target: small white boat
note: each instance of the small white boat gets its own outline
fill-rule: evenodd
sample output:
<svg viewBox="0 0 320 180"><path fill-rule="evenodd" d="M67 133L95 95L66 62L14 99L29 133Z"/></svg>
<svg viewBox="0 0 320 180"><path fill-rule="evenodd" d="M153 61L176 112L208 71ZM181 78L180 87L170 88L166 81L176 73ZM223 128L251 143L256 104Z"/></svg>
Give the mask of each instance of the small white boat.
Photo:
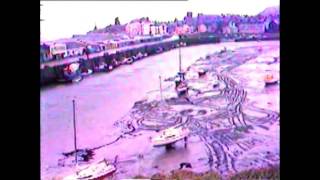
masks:
<svg viewBox="0 0 320 180"><path fill-rule="evenodd" d="M83 78L82 76L79 76L75 77L73 80L72 78L72 82L76 83L81 81Z"/></svg>
<svg viewBox="0 0 320 180"><path fill-rule="evenodd" d="M108 69L110 72L113 68L113 66L111 65L110 66L109 64Z"/></svg>
<svg viewBox="0 0 320 180"><path fill-rule="evenodd" d="M272 74L267 74L264 79L265 83L265 87L266 86L274 85L279 83L279 79L275 78L276 77Z"/></svg>
<svg viewBox="0 0 320 180"><path fill-rule="evenodd" d="M190 131L186 128L180 127L171 127L169 128L164 130L160 132L159 133L159 134L152 138L152 143L154 147L156 147L168 145L174 143L187 137L188 136Z"/></svg>
<svg viewBox="0 0 320 180"><path fill-rule="evenodd" d="M92 74L94 72L90 69L88 69L80 74L83 76L88 76Z"/></svg>
<svg viewBox="0 0 320 180"><path fill-rule="evenodd" d="M177 85L176 90L178 97L183 97L188 96L188 87L187 83L186 83L183 81L181 82Z"/></svg>
<svg viewBox="0 0 320 180"><path fill-rule="evenodd" d="M143 58L145 56L140 52L135 56L135 60L138 60Z"/></svg>
<svg viewBox="0 0 320 180"><path fill-rule="evenodd" d="M104 159L104 160L101 161L97 163L90 165L74 174L68 176L63 179L65 180L95 180L99 178L105 177L111 175L116 171L116 167L112 164L111 164Z"/></svg>
<svg viewBox="0 0 320 180"><path fill-rule="evenodd" d="M128 58L128 59L126 63L128 64L132 64L134 61L133 57L132 57Z"/></svg>
<svg viewBox="0 0 320 180"><path fill-rule="evenodd" d="M130 56L129 58L125 58L123 59L121 64L125 65L128 64L132 64L133 62L133 60Z"/></svg>
<svg viewBox="0 0 320 180"><path fill-rule="evenodd" d="M200 77L204 77L202 76L206 75L206 71L203 69L199 69L198 72L198 76Z"/></svg>

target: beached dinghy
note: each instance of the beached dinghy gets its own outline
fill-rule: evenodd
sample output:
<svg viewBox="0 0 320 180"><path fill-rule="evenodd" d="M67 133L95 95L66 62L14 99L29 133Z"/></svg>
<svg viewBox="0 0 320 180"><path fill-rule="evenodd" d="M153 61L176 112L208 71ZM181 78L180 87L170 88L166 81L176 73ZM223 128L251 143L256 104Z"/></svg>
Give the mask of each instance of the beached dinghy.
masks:
<svg viewBox="0 0 320 180"><path fill-rule="evenodd" d="M266 87L272 85L278 84L279 83L279 79L275 78L275 76L271 74L267 74L264 79L265 83L265 85Z"/></svg>
<svg viewBox="0 0 320 180"><path fill-rule="evenodd" d="M198 73L199 78L204 77L206 74L206 70L202 69L200 69L199 68Z"/></svg>
<svg viewBox="0 0 320 180"><path fill-rule="evenodd" d="M63 179L65 180L95 180L112 175L116 170L116 167L112 164L111 164L104 159L104 160L101 161L97 163L90 165L74 174L68 176Z"/></svg>
<svg viewBox="0 0 320 180"><path fill-rule="evenodd" d="M82 76L85 77L91 75L93 72L93 70L89 69L84 69L81 73Z"/></svg>
<svg viewBox="0 0 320 180"><path fill-rule="evenodd" d="M169 128L164 130L160 132L156 136L152 138L152 143L154 147L165 146L176 142L185 138L189 135L189 131L187 128L181 127L171 127Z"/></svg>
<svg viewBox="0 0 320 180"><path fill-rule="evenodd" d="M185 81L181 81L183 82L180 82L176 88L176 93L177 91L178 97L180 97L187 96L188 94L188 86L186 82Z"/></svg>
<svg viewBox="0 0 320 180"><path fill-rule="evenodd" d="M81 169L80 172L78 169L75 173L63 178L65 180L97 180L111 175L116 171L116 167L115 165L117 161L117 155L114 163L110 163L105 159L102 160L91 164L86 167ZM73 100L73 123L74 127L75 151L76 152L75 156L75 160L76 166L78 161L77 156L77 145L76 126L75 105L75 100Z"/></svg>

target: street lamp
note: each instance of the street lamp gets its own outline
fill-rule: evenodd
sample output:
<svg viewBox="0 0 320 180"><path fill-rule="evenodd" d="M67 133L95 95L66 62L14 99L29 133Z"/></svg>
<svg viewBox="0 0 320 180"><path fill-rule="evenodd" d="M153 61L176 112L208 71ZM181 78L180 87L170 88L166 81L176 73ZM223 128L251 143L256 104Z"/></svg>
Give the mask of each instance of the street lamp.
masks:
<svg viewBox="0 0 320 180"><path fill-rule="evenodd" d="M182 72L182 68L181 53L181 47L182 43L181 42L182 36L183 35L179 34L179 72L178 72L180 79L180 81L184 80L184 73Z"/></svg>
<svg viewBox="0 0 320 180"><path fill-rule="evenodd" d="M179 72L181 73L182 72L181 61L181 40L182 36L183 35L179 34Z"/></svg>

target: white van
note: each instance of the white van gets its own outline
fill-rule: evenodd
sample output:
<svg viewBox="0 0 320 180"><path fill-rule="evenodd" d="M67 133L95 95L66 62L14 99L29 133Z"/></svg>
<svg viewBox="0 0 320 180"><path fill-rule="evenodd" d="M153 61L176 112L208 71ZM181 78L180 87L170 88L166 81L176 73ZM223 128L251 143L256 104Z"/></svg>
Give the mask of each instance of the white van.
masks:
<svg viewBox="0 0 320 180"><path fill-rule="evenodd" d="M62 58L66 55L67 55L67 48L66 44L61 43L57 44L59 43L55 43L51 45L50 46L50 53L51 55L56 57L57 60L57 57Z"/></svg>

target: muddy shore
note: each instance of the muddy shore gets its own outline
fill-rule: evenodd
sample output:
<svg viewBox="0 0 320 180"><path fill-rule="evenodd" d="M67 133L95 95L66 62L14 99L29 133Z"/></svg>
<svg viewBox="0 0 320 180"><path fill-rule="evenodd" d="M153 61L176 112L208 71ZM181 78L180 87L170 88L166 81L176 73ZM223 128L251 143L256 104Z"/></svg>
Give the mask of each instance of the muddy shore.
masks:
<svg viewBox="0 0 320 180"><path fill-rule="evenodd" d="M279 85L265 88L263 82L263 76L266 69L272 70L275 74L279 73L278 62L270 64L272 57L279 57L279 46L274 44L261 46L256 45L218 52L199 59L193 64L187 68L187 80L190 91L188 101L182 98L178 98L174 88L174 83L171 77L167 77L168 81L163 81L163 100L161 101L159 89L147 93L145 98L136 102L129 112L123 117L118 119L112 126L116 129L108 135L108 142L88 149L94 152L94 158L108 158L111 162L118 153L119 159L117 166L118 170L113 179L119 179L131 177L141 174L146 177L159 173L167 174L174 170L179 169L179 164L184 162L191 163L193 173L217 172L218 176L226 178L231 174L236 174L251 169L272 167L279 164L279 123L280 119L279 108ZM150 137L155 135L158 131L177 124L183 125L191 130L191 134L188 140L188 147L184 148L183 142L177 142L172 150L167 152L165 148L153 148L150 144ZM72 171L72 152L70 156L62 158L66 174ZM203 77L198 77L197 73L198 69L205 69L208 73ZM219 82L219 86L213 89L213 82ZM105 151L113 153L106 155ZM131 148L121 148L119 147L133 147Z"/></svg>

